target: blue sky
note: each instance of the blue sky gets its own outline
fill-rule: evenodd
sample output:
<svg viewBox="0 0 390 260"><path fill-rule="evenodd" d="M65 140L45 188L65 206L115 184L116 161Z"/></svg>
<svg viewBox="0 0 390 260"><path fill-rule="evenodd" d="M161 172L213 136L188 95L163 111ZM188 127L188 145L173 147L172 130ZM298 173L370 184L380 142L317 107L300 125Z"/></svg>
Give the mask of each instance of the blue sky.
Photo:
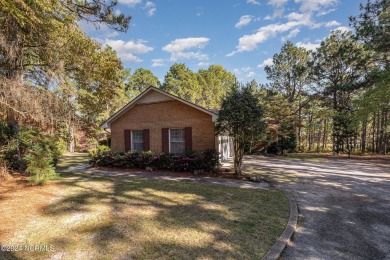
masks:
<svg viewBox="0 0 390 260"><path fill-rule="evenodd" d="M227 70L235 74L240 81L248 82L254 79L260 83L266 83L266 76L264 72L264 66L271 63L273 55L279 52L283 43L290 39L294 44L310 49L315 49L323 39L329 35L330 31L335 29L348 30L348 16L359 14L359 4L365 0L195 0L120 0L116 11L132 16L131 24L127 33L122 33L111 30L104 26L97 30L92 24L82 23L82 27L87 34L103 44L108 44L114 48L123 62L125 67L133 72L138 68L150 69L162 82L170 66L175 63L185 63L191 70L196 71L201 68L206 68L212 64L220 64Z"/></svg>

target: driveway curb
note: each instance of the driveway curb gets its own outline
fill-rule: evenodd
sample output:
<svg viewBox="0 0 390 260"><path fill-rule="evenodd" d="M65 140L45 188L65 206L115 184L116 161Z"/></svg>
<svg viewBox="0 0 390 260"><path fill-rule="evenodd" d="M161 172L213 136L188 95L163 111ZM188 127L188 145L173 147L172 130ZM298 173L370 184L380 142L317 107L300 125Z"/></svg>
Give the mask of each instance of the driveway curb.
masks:
<svg viewBox="0 0 390 260"><path fill-rule="evenodd" d="M279 259L283 251L286 247L287 245L290 241L296 229L298 218L298 213L297 204L294 198L291 194L284 190L280 187L278 187L287 197L289 201L290 207L290 215L288 223L282 234L279 238L277 242L273 245L269 252L264 256L263 260L272 260Z"/></svg>

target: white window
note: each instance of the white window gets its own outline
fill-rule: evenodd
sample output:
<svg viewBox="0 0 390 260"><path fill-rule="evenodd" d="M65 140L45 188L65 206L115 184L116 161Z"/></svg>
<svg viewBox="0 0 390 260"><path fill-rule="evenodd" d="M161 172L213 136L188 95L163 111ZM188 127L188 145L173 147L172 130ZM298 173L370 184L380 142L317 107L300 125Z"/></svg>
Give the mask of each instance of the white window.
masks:
<svg viewBox="0 0 390 260"><path fill-rule="evenodd" d="M179 154L184 154L185 150L185 133L184 129L169 129L169 149L170 153Z"/></svg>
<svg viewBox="0 0 390 260"><path fill-rule="evenodd" d="M130 132L132 133L131 140L132 138L131 146L132 144L131 151L143 151L144 149L143 136L143 132L142 130L140 131L134 131Z"/></svg>

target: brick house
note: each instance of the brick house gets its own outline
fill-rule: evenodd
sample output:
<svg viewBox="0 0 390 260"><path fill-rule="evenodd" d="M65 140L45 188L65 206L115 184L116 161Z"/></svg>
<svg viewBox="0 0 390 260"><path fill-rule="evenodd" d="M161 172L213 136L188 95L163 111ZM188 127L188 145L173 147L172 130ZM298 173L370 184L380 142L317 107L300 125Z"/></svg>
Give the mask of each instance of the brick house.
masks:
<svg viewBox="0 0 390 260"><path fill-rule="evenodd" d="M221 153L221 159L225 159L232 156L232 139L226 136L216 136L214 132L216 120L219 114L215 111L211 111L184 100L154 87L150 87L143 92L102 124L101 127L110 131L111 137L111 150L115 152L134 151L145 151L149 150L156 153L164 152L168 153L185 153L191 151L201 152L207 149L215 149Z"/></svg>

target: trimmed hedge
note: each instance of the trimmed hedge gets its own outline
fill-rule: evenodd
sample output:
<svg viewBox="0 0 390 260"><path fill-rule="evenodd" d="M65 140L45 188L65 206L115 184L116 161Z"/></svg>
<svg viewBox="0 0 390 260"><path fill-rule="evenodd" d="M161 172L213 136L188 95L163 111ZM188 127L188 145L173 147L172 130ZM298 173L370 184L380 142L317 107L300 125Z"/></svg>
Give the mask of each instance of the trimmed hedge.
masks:
<svg viewBox="0 0 390 260"><path fill-rule="evenodd" d="M185 155L181 155L166 153L154 154L150 151L144 152L131 152L123 153L99 152L91 156L90 163L95 166L119 168L133 168L144 169L148 166L154 170L167 170L189 172L197 170L203 170L206 174L211 172L216 173L219 171L219 154L213 149L203 151L199 154L194 152Z"/></svg>

